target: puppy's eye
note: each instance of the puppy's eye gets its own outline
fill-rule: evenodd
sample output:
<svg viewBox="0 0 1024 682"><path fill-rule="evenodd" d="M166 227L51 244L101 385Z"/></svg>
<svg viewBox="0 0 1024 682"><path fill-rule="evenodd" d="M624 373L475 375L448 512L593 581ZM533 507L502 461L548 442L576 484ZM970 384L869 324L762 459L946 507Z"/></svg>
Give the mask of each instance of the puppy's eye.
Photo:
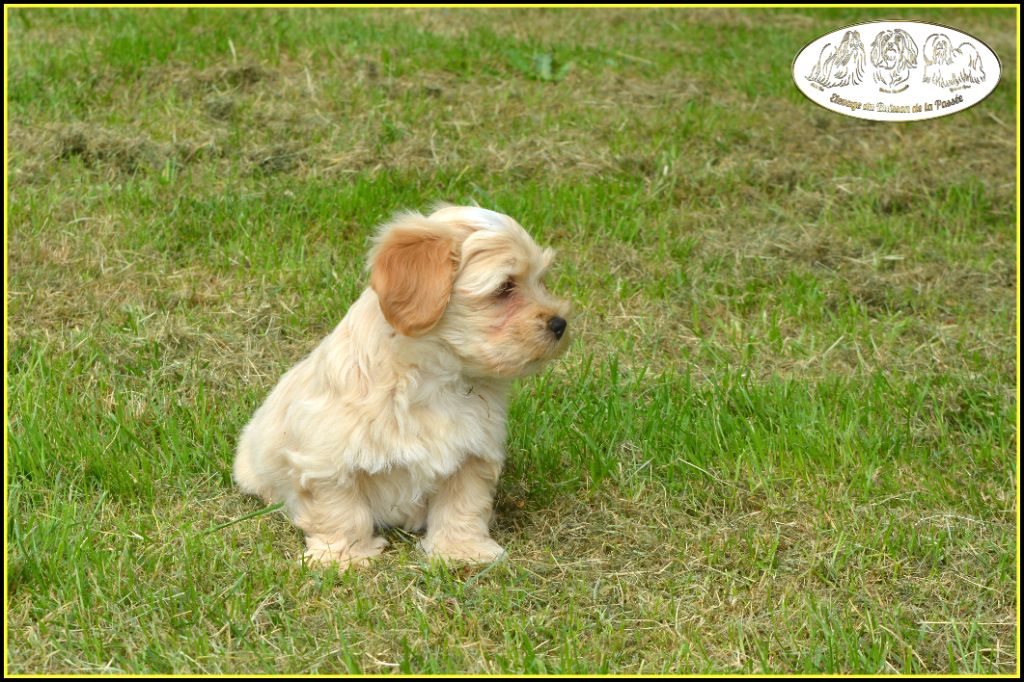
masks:
<svg viewBox="0 0 1024 682"><path fill-rule="evenodd" d="M510 278L503 283L495 292L495 297L501 299L507 298L515 291L516 285L513 279Z"/></svg>

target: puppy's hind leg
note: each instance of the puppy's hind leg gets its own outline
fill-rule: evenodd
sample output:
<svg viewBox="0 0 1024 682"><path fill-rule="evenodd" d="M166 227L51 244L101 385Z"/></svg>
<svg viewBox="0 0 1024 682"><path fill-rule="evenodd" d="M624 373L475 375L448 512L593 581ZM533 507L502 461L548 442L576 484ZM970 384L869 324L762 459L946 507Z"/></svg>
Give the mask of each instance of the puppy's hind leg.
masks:
<svg viewBox="0 0 1024 682"><path fill-rule="evenodd" d="M324 486L302 496L303 508L294 521L306 534L306 546L305 558L312 563L322 564L337 563L342 570L351 564L362 565L369 563L369 559L379 555L388 544L384 537L374 536L374 517L365 496L356 484L343 487Z"/></svg>

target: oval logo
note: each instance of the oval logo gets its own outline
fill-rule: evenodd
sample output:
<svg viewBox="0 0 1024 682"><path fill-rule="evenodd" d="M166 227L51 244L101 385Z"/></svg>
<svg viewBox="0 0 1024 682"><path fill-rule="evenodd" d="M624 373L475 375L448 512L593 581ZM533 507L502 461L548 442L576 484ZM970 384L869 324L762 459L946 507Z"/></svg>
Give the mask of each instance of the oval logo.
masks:
<svg viewBox="0 0 1024 682"><path fill-rule="evenodd" d="M993 91L1000 78L1001 64L994 52L983 42L966 33L940 25L914 21L872 21L841 28L813 41L803 48L793 62L793 76L800 91L815 103L840 114L876 121L908 121L928 119L956 113L978 103Z"/></svg>

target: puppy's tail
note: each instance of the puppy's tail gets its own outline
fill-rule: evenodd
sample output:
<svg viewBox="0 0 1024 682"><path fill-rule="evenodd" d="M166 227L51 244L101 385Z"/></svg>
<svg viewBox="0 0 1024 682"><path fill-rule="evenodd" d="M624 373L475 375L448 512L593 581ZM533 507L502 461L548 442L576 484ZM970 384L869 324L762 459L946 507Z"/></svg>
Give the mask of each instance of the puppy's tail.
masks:
<svg viewBox="0 0 1024 682"><path fill-rule="evenodd" d="M264 489L261 484L255 468L255 454L251 440L251 435L247 427L240 436L233 468L233 480L244 493L265 497Z"/></svg>

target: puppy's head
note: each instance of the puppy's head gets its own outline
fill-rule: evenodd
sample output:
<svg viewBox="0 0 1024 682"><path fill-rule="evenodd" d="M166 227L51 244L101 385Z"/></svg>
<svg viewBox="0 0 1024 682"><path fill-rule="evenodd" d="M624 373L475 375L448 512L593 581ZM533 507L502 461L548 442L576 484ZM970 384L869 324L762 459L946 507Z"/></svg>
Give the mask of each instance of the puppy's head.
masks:
<svg viewBox="0 0 1024 682"><path fill-rule="evenodd" d="M510 378L530 374L567 348L569 303L553 297L546 289L543 280L555 254L549 249L541 249L517 222L507 216L481 208L446 206L426 217L416 213L404 214L382 228L370 256L370 285L378 297L383 316L397 332L411 338L430 337L443 341L460 360L467 376Z"/></svg>
<svg viewBox="0 0 1024 682"><path fill-rule="evenodd" d="M872 62L877 68L902 71L916 66L917 52L917 47L910 35L901 29L883 30L877 35L872 45Z"/></svg>
<svg viewBox="0 0 1024 682"><path fill-rule="evenodd" d="M932 34L926 40L922 49L922 53L926 64L936 64L947 65L952 64L953 60L953 50L950 39L945 34Z"/></svg>

